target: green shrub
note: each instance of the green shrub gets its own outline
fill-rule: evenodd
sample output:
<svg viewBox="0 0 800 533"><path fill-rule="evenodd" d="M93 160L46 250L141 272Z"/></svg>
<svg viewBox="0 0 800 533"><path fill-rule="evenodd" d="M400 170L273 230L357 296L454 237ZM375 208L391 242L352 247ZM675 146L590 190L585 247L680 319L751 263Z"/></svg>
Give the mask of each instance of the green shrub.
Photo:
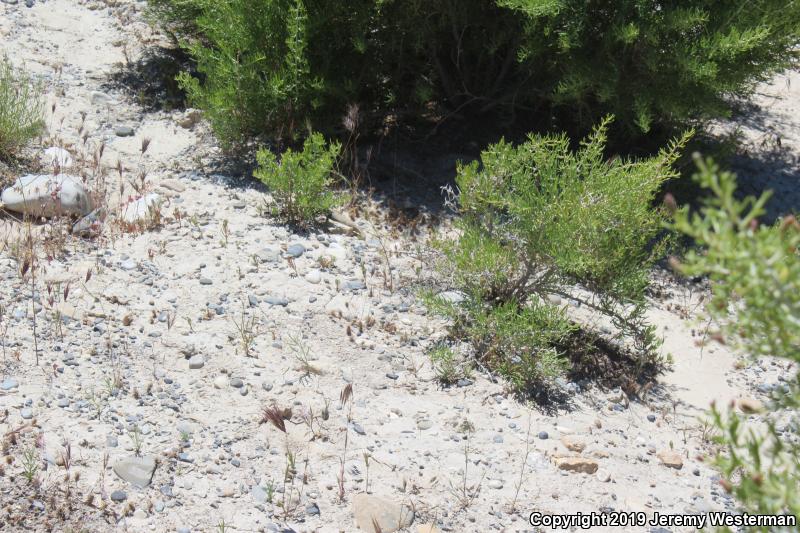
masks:
<svg viewBox="0 0 800 533"><path fill-rule="evenodd" d="M657 345L652 328L644 321L644 290L648 282L648 269L663 252L667 239L663 231L664 213L650 205L663 182L675 175L671 167L688 134L655 157L632 162L618 158L607 160L603 155L608 119L582 142L579 151L571 151L566 135L533 136L517 147L501 141L483 152L481 161L459 167L457 179L460 216L457 222L460 237L439 244L445 258L440 266L445 284L458 289L465 296L461 302L428 296L431 308L453 320L452 334L471 343L482 362L506 376L518 390L558 377L567 366L557 350L576 329L563 310L549 301L552 295L574 296L573 286L577 283L596 296L585 303L610 317L641 357L652 355Z"/></svg>
<svg viewBox="0 0 800 533"><path fill-rule="evenodd" d="M673 264L687 276L707 276L712 282L712 298L708 305L709 313L721 322L727 341L755 356L773 356L800 364L800 330L797 325L800 314L800 225L792 215L771 226L759 225L756 218L763 214L768 195L739 201L734 198L735 179L732 174L720 171L714 163L697 158L700 171L696 178L700 185L714 193L699 213L690 213L686 207L676 213L675 228L694 239L702 248ZM800 516L800 417L800 378L796 374L785 387L774 392L766 431L751 431L737 413L713 407L712 418L720 432L718 442L722 448L715 461L724 476L723 484L739 501L745 510L753 514L772 514L787 513ZM781 431L776 428L775 419L785 415L788 422Z"/></svg>
<svg viewBox="0 0 800 533"><path fill-rule="evenodd" d="M310 123L315 130L334 130L350 103L377 118L400 110L400 117L428 112L432 103L463 113L513 116L516 110L528 110L547 126L587 128L609 112L616 115L622 130L633 134L726 113L728 96L748 93L757 82L796 62L800 37L800 4L791 0L691 0L686 2L554 0L368 0L357 2L285 0L149 0L153 11L168 31L177 32L198 63L201 79L181 78L195 105L205 110L223 143L235 143L256 134L290 137Z"/></svg>
<svg viewBox="0 0 800 533"><path fill-rule="evenodd" d="M43 109L40 86L24 71L15 69L7 58L0 58L0 158L8 158L12 156L23 146L44 131Z"/></svg>
<svg viewBox="0 0 800 533"><path fill-rule="evenodd" d="M326 213L333 207L341 203L343 196L331 191L332 176L340 147L335 142L327 146L321 134L315 133L306 138L302 151L285 150L279 161L271 151L265 148L258 151L257 156L258 168L253 175L270 188L273 198L277 203L278 211L289 223L304 225L314 222L317 217Z"/></svg>

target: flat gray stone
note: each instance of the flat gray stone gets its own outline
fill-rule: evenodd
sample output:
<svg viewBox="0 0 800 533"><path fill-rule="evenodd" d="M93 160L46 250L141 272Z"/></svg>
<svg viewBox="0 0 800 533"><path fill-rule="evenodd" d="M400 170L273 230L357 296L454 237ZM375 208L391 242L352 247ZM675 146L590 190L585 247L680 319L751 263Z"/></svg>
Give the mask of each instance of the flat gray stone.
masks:
<svg viewBox="0 0 800 533"><path fill-rule="evenodd" d="M155 457L149 456L144 456L140 457L132 456L117 461L113 466L113 471L121 478L138 488L146 488L151 482L156 465Z"/></svg>
<svg viewBox="0 0 800 533"><path fill-rule="evenodd" d="M195 355L189 359L189 369L199 369L203 367L205 362L202 355Z"/></svg>
<svg viewBox="0 0 800 533"><path fill-rule="evenodd" d="M135 132L133 128L129 126L124 125L120 125L115 128L115 134L120 137L126 137L133 136Z"/></svg>
<svg viewBox="0 0 800 533"><path fill-rule="evenodd" d="M265 299L266 303L270 305L287 306L289 302L287 298L274 296L269 295Z"/></svg>
<svg viewBox="0 0 800 533"><path fill-rule="evenodd" d="M92 211L92 203L87 190L83 186L79 177L62 174L56 175L30 175L22 176L2 192L0 199L5 209L29 215L48 218L63 215L76 215L83 216Z"/></svg>
<svg viewBox="0 0 800 533"><path fill-rule="evenodd" d="M302 244L296 243L287 247L286 253L292 257L297 258L303 255L306 250Z"/></svg>
<svg viewBox="0 0 800 533"><path fill-rule="evenodd" d="M6 391L14 389L18 387L18 383L15 379L11 378L7 378L0 383L0 389Z"/></svg>

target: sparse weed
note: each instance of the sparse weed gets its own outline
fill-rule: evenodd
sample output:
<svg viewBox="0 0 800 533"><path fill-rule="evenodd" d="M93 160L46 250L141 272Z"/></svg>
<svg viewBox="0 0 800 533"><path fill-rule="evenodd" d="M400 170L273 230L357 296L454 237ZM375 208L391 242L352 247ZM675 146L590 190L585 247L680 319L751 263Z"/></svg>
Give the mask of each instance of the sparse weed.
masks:
<svg viewBox="0 0 800 533"><path fill-rule="evenodd" d="M45 126L43 104L41 94L41 85L35 81L24 71L15 69L7 57L1 57L0 62L0 159L6 159L13 156L28 142L43 133Z"/></svg>

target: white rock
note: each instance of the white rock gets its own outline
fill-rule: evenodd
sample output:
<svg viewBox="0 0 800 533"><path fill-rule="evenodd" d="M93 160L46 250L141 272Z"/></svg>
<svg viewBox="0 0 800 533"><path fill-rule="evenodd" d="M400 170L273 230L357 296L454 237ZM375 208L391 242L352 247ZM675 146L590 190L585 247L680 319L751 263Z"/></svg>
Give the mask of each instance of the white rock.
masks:
<svg viewBox="0 0 800 533"><path fill-rule="evenodd" d="M155 193L150 193L143 197L127 204L122 209L121 217L124 221L133 224L141 221L145 221L152 216L156 209L160 209L162 201L161 197Z"/></svg>
<svg viewBox="0 0 800 533"><path fill-rule="evenodd" d="M74 162L69 152L63 148L57 147L49 147L44 152L44 164L48 166L57 166L63 170L72 166Z"/></svg>
<svg viewBox="0 0 800 533"><path fill-rule="evenodd" d="M20 177L13 185L3 191L0 199L5 209L35 216L46 217L71 214L83 216L92 211L92 203L87 191L81 183L80 178L64 174L56 175L28 175Z"/></svg>

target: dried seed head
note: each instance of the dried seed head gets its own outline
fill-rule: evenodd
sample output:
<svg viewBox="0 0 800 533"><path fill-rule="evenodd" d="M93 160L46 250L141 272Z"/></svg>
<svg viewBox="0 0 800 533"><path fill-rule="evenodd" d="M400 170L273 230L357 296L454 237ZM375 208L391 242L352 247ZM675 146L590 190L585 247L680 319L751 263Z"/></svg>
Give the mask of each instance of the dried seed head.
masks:
<svg viewBox="0 0 800 533"><path fill-rule="evenodd" d="M286 434L286 429L281 410L275 406L264 408L262 412L262 417L259 424L270 423L277 429Z"/></svg>
<svg viewBox="0 0 800 533"><path fill-rule="evenodd" d="M343 407L347 402L351 400L353 395L353 389L352 384L348 383L343 389L340 395L340 402Z"/></svg>

